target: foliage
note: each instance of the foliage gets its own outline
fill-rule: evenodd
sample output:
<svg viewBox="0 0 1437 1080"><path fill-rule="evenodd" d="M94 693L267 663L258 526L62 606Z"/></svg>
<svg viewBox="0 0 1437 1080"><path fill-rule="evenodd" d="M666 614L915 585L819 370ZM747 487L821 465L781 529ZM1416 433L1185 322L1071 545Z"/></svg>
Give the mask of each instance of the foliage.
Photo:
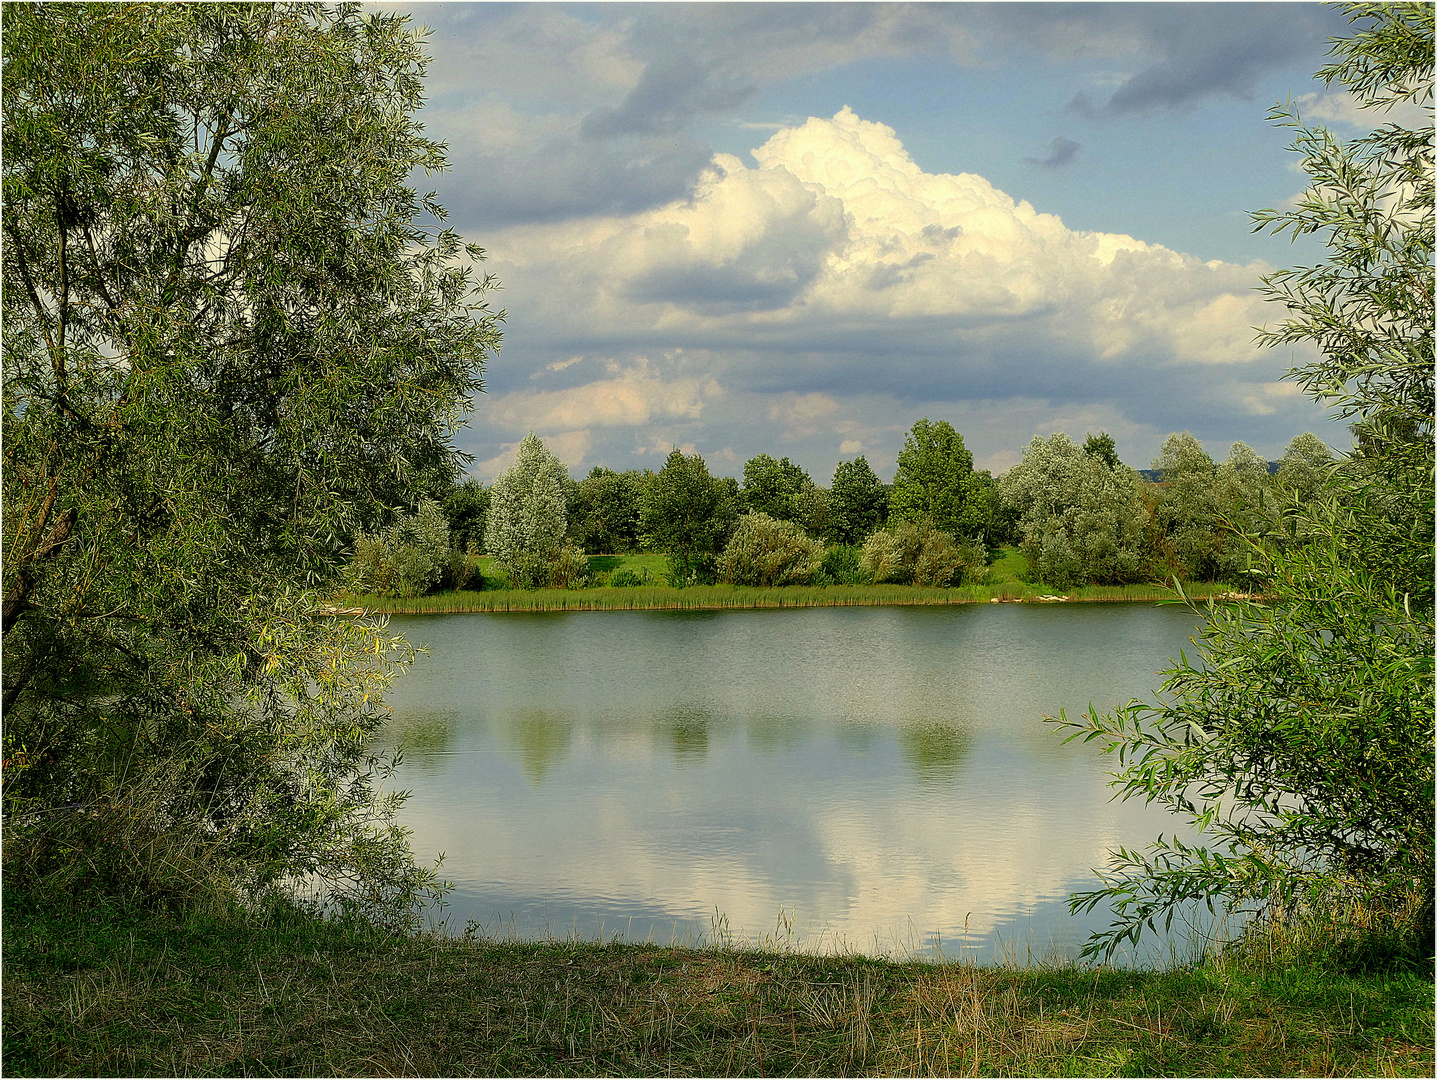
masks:
<svg viewBox="0 0 1437 1080"><path fill-rule="evenodd" d="M498 319L475 300L478 249L415 222L423 211L442 221L443 209L408 186L416 171L443 168L443 147L425 138L417 120L425 58L403 18L346 5L11 5L4 10L3 184L4 798L7 887L31 873L60 875L104 864L148 890L140 859L118 854L119 833L96 824L126 820L149 852L189 850L220 886L252 894L299 878L400 918L423 884L377 790L385 769L368 744L384 715L378 696L408 650L378 624L327 617L322 594L345 570L345 539L375 525L438 473L453 478L462 460L451 440L499 337Z"/></svg>
<svg viewBox="0 0 1437 1080"><path fill-rule="evenodd" d="M1358 420L1359 449L1327 475L1325 489L1308 500L1300 543L1253 545L1271 600L1211 611L1195 663L1184 658L1169 672L1158 702L1067 723L1118 755L1122 795L1159 801L1202 826L1202 842L1157 841L1144 852L1120 851L1101 889L1072 898L1078 909L1112 900L1118 919L1089 949L1114 948L1193 899L1251 906L1273 924L1323 913L1362 912L1363 933L1404 938L1430 964L1433 942L1434 857L1432 518L1432 128L1410 131L1391 124L1347 146L1326 132L1299 127L1296 147L1314 184L1292 212L1262 211L1257 225L1328 234L1328 260L1317 267L1278 272L1266 279L1269 297L1287 305L1292 317L1263 341L1314 341L1322 359L1291 372L1312 394ZM1408 99L1431 108L1434 9L1422 4L1361 5L1346 9L1359 28L1331 49L1339 61L1320 74L1343 84L1367 108Z"/></svg>
<svg viewBox="0 0 1437 1080"><path fill-rule="evenodd" d="M971 453L966 449L961 435L946 421L932 423L925 417L918 421L909 432L898 456L894 481L889 497L889 517L891 521L921 522L929 519L937 529L968 538L986 531L988 503L978 495L982 484L974 476Z"/></svg>
<svg viewBox="0 0 1437 1080"><path fill-rule="evenodd" d="M829 530L831 513L829 493L817 487L806 471L785 457L778 461L766 454L761 454L746 462L743 469L742 506L749 511L764 513L776 519L796 522L812 536L822 536Z"/></svg>
<svg viewBox="0 0 1437 1080"><path fill-rule="evenodd" d="M1329 478L1335 459L1331 449L1315 435L1309 432L1293 438L1286 449L1275 476L1276 486L1292 503L1301 504L1308 502L1322 490Z"/></svg>
<svg viewBox="0 0 1437 1080"><path fill-rule="evenodd" d="M564 488L569 476L565 465L531 432L521 441L514 466L496 478L491 491L485 538L485 549L495 557L517 588L536 588L548 581L551 565L557 557L566 531L567 521Z"/></svg>
<svg viewBox="0 0 1437 1080"><path fill-rule="evenodd" d="M861 565L862 549L853 545L836 544L828 546L824 553L821 566L822 573L834 583L845 585L865 584L870 580L863 570Z"/></svg>
<svg viewBox="0 0 1437 1080"><path fill-rule="evenodd" d="M835 469L830 488L829 538L842 545L859 545L887 519L888 497L886 490L864 456L860 455L851 462L840 462Z"/></svg>
<svg viewBox="0 0 1437 1080"><path fill-rule="evenodd" d="M583 550L570 540L566 540L559 548L549 568L548 586L552 588L565 589L582 589L588 581L588 559Z"/></svg>
<svg viewBox="0 0 1437 1080"><path fill-rule="evenodd" d="M982 544L976 541L956 542L953 537L927 522L917 524L907 521L901 521L872 535L864 546L860 565L871 581L946 588L981 575L986 565L986 552Z"/></svg>
<svg viewBox="0 0 1437 1080"><path fill-rule="evenodd" d="M1251 567L1242 533L1260 533L1273 508L1268 505L1272 484L1266 461L1244 444L1235 442L1222 466L1215 463L1196 438L1187 431L1168 436L1152 466L1161 473L1161 485L1156 491L1152 513L1158 558L1166 565L1166 575L1189 581L1226 581L1237 584L1247 583Z"/></svg>
<svg viewBox="0 0 1437 1080"><path fill-rule="evenodd" d="M780 520L795 520L794 500L806 490L814 486L812 479L801 467L793 463L786 457L777 461L768 454L760 454L744 463L742 488L743 504L747 511L761 513Z"/></svg>
<svg viewBox="0 0 1437 1080"><path fill-rule="evenodd" d="M1000 479L1003 502L1019 515L1022 549L1036 578L1061 588L1082 584L1122 584L1144 580L1149 557L1147 542L1148 514L1138 494L1136 473L1124 466L1111 464L1107 455L1078 447L1060 432L1045 440L1036 436L1024 451L1023 460Z"/></svg>
<svg viewBox="0 0 1437 1080"><path fill-rule="evenodd" d="M1199 642L1204 664L1181 664L1167 673L1158 705L1135 703L1111 716L1070 722L1119 756L1121 795L1158 801L1197 822L1205 834L1202 845L1160 839L1143 852L1119 850L1103 888L1074 897L1080 910L1111 899L1119 922L1101 941L1110 949L1191 900L1224 897L1233 905L1255 904L1274 916L1352 898L1395 912L1416 904L1408 918L1429 920L1433 866L1433 638L1431 617L1413 616L1408 599L1347 560L1344 543L1362 516L1330 499L1313 510L1322 538L1291 550L1263 552L1263 570L1278 604L1213 607Z"/></svg>
<svg viewBox="0 0 1437 1080"><path fill-rule="evenodd" d="M356 541L351 588L386 595L409 597L420 595L438 586L450 567L450 536L447 519L441 507L432 500L423 500L413 515L400 514L389 527L372 536L362 536Z"/></svg>
<svg viewBox="0 0 1437 1080"><path fill-rule="evenodd" d="M807 583L822 566L823 542L811 538L795 522L778 520L766 514L752 511L741 516L731 538L717 562L717 573L720 580L731 584L765 587Z"/></svg>
<svg viewBox="0 0 1437 1080"><path fill-rule="evenodd" d="M1116 443L1112 436L1102 430L1098 435L1088 434L1083 449L1085 455L1100 459L1109 469L1117 469L1121 467L1121 463L1116 452Z"/></svg>
<svg viewBox="0 0 1437 1080"><path fill-rule="evenodd" d="M612 574L608 583L611 587L624 588L640 587L645 583L638 573L628 569L620 569Z"/></svg>
<svg viewBox="0 0 1437 1080"><path fill-rule="evenodd" d="M1268 344L1310 343L1318 348L1318 359L1289 373L1313 395L1332 404L1336 414L1354 419L1358 450L1342 464L1338 481L1359 496L1370 518L1348 544L1350 555L1426 608L1433 600L1433 150L1432 146L1433 10L1429 4L1351 4L1346 9L1365 29L1334 44L1334 61L1317 74L1328 83L1341 83L1376 119L1398 102L1427 109L1428 123L1409 128L1389 122L1361 138L1344 143L1327 130L1306 126L1291 109L1275 108L1272 119L1295 132L1294 148L1313 182L1291 211L1263 210L1252 216L1259 227L1293 235L1324 234L1329 258L1315 265L1279 271L1264 279L1267 298L1284 304L1295 316L1260 336Z"/></svg>
<svg viewBox="0 0 1437 1080"><path fill-rule="evenodd" d="M569 503L569 535L579 546L592 551L614 554L634 552L638 548L639 520L643 474L636 471L620 473L596 465L586 478L574 486Z"/></svg>
<svg viewBox="0 0 1437 1080"><path fill-rule="evenodd" d="M1161 483L1152 513L1159 537L1158 554L1166 562L1166 575L1186 580L1213 581L1222 577L1224 539L1220 532L1216 491L1217 466L1192 434L1186 431L1169 435L1151 467L1160 473Z"/></svg>
<svg viewBox="0 0 1437 1080"><path fill-rule="evenodd" d="M733 480L711 477L701 455L687 456L675 447L667 458L664 466L648 485L641 509L641 528L645 546L668 555L670 583L676 586L714 581L716 557L726 545L736 523L738 495L737 485Z"/></svg>
<svg viewBox="0 0 1437 1080"><path fill-rule="evenodd" d="M491 492L475 479L469 478L453 487L444 497L441 504L448 522L451 538L451 546L459 552L474 555L482 554Z"/></svg>

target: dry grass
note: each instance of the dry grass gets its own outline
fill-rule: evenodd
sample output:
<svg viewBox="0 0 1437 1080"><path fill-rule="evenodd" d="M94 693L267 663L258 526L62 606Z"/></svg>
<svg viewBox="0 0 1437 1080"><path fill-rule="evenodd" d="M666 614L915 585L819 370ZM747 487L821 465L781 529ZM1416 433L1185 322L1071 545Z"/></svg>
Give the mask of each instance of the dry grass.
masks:
<svg viewBox="0 0 1437 1080"><path fill-rule="evenodd" d="M1164 972L984 968L773 952L572 942L478 942L430 937L387 938L288 916L265 924L157 921L136 917L25 917L6 920L4 979L4 1069L8 1074L566 1075L1432 1075L1432 980L1415 976L1306 978L1213 966Z"/></svg>

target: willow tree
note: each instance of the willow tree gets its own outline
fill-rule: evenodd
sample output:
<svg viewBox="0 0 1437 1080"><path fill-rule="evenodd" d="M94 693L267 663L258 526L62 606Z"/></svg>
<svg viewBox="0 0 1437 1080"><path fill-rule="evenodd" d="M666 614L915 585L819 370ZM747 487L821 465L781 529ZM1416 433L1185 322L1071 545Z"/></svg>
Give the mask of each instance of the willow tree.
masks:
<svg viewBox="0 0 1437 1080"><path fill-rule="evenodd" d="M514 466L496 478L492 487L485 534L485 548L506 571L515 586L521 588L541 587L549 582L551 566L558 557L567 527L566 485L569 480L567 466L531 431L520 443Z"/></svg>
<svg viewBox="0 0 1437 1080"><path fill-rule="evenodd" d="M375 782L385 766L365 749L382 715L377 695L404 648L380 626L325 617L322 593L344 570L347 542L461 462L451 440L501 335L473 267L483 254L440 225L442 207L410 186L413 174L445 167L444 147L424 137L418 120L426 55L402 17L314 5L13 5L3 8L3 183L4 799L7 882L83 878L96 887L168 892L197 885L247 893L297 879L327 882L334 898L400 917L431 878L416 869Z"/></svg>
<svg viewBox="0 0 1437 1080"><path fill-rule="evenodd" d="M1403 945L1431 958L1434 884L1433 351L1433 6L1417 3L1348 5L1356 31L1332 44L1333 61L1318 77L1344 87L1379 126L1349 143L1280 109L1275 118L1293 129L1311 185L1293 209L1255 214L1259 227L1325 237L1327 259L1266 277L1266 294L1289 312L1261 341L1316 345L1317 359L1288 373L1312 395L1355 423L1356 449L1321 477L1286 543L1255 542L1253 551L1269 600L1212 610L1199 642L1201 654L1169 671L1160 702L1073 722L1077 736L1098 741L1125 762L1116 782L1124 796L1156 800L1195 822L1204 834L1195 842L1160 839L1143 850L1119 850L1102 887L1072 899L1078 909L1110 901L1118 918L1089 948L1108 951L1197 899L1255 909L1277 926L1297 918L1358 947ZM1387 108L1415 105L1424 123L1380 123Z"/></svg>

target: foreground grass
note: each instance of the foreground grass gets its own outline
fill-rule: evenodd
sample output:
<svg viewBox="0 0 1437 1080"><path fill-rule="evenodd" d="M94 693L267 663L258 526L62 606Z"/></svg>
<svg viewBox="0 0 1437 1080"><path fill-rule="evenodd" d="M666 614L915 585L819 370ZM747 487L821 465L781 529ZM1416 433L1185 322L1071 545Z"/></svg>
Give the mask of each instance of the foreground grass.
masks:
<svg viewBox="0 0 1437 1080"><path fill-rule="evenodd" d="M1160 585L1090 586L1055 594L1048 586L1004 583L944 589L894 585L789 586L778 588L757 588L729 585L693 586L681 589L662 586L618 588L514 590L452 591L405 599L369 594L348 594L337 598L337 606L387 614L414 614L596 610L700 610L968 604L990 602L1122 601L1133 602L1177 599L1177 593ZM1228 589L1222 585L1195 585L1184 588L1193 599L1222 596Z"/></svg>
<svg viewBox="0 0 1437 1080"><path fill-rule="evenodd" d="M1066 968L1018 970L770 952L571 942L515 943L379 935L283 912L258 920L159 917L101 909L77 912L7 893L3 950L3 1071L8 1075L596 1075L1431 1075L1433 1008L1431 975L1350 976L1212 966L1157 973Z"/></svg>

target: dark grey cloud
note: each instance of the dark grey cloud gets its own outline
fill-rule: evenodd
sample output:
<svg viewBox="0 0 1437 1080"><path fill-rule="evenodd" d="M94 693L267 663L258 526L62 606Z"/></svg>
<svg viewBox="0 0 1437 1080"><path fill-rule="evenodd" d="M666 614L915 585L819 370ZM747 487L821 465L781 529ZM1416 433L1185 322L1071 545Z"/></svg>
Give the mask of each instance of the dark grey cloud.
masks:
<svg viewBox="0 0 1437 1080"><path fill-rule="evenodd" d="M1011 33L1023 37L1013 24L1052 13L1051 24L1030 29L1038 41L1048 41L1056 23L1069 40L1068 48L1100 57L1105 51L1122 60L1122 48L1103 49L1104 40L1114 45L1126 41L1139 67L1102 102L1086 91L1077 92L1067 105L1069 110L1091 118L1114 117L1160 109L1187 108L1218 95L1250 100L1259 81L1270 72L1290 66L1305 66L1326 40L1343 32L1347 20L1324 4L1274 4L1176 4L1010 5L1016 10L1006 14Z"/></svg>
<svg viewBox="0 0 1437 1080"><path fill-rule="evenodd" d="M719 69L716 65L699 63L690 56L681 53L653 60L645 68L640 80L617 107L607 106L593 110L581 123L581 133L588 138L610 138L623 135L659 135L676 131L698 114L722 112L735 108L754 94L755 87Z"/></svg>
<svg viewBox="0 0 1437 1080"><path fill-rule="evenodd" d="M1058 136L1050 142L1047 153L1041 157L1024 157L1025 161L1034 165L1047 168L1059 168L1071 162L1082 148L1082 144L1062 136Z"/></svg>
<svg viewBox="0 0 1437 1080"><path fill-rule="evenodd" d="M490 149L450 137L451 172L433 180L456 228L482 230L524 223L562 220L590 215L629 214L689 196L698 177L713 162L711 148L684 136L602 142L572 136L555 136L530 149Z"/></svg>

